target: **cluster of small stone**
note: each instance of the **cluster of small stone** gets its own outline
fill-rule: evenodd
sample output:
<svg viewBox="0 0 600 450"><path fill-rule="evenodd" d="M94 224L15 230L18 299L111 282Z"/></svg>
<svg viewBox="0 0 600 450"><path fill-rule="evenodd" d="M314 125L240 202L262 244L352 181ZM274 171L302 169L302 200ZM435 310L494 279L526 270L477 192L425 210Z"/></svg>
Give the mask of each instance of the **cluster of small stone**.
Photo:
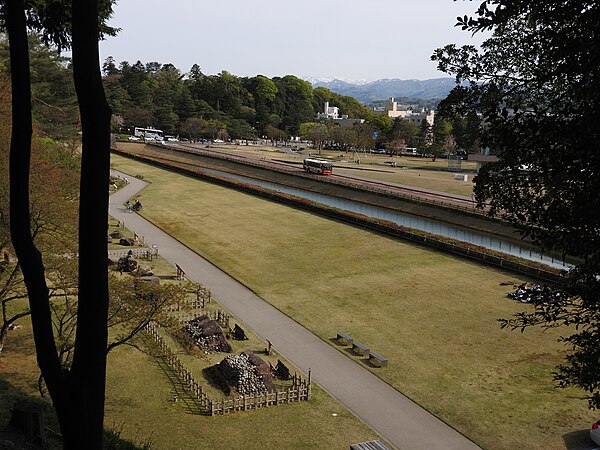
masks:
<svg viewBox="0 0 600 450"><path fill-rule="evenodd" d="M263 378L258 372L257 367L251 363L250 359L246 354L242 354L229 356L220 362L218 366L223 376L229 385L235 388L241 395L258 394L268 393L268 389Z"/></svg>
<svg viewBox="0 0 600 450"><path fill-rule="evenodd" d="M231 346L227 341L220 325L205 314L189 321L185 324L184 329L191 337L195 344L201 348L206 352L231 352L232 350Z"/></svg>

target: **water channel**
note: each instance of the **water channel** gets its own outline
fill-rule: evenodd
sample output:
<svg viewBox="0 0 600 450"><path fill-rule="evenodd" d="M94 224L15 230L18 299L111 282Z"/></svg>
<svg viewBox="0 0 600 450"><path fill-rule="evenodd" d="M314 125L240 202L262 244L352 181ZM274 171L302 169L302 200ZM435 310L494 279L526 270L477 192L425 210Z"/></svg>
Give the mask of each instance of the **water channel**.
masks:
<svg viewBox="0 0 600 450"><path fill-rule="evenodd" d="M532 261L541 262L552 267L562 269L569 269L569 264L525 247L487 234L454 226L426 218L414 216L396 211L380 207L287 186L203 167L201 170L207 173L234 180L248 184L310 200L320 204L363 215L392 222L399 225L447 237L508 254Z"/></svg>

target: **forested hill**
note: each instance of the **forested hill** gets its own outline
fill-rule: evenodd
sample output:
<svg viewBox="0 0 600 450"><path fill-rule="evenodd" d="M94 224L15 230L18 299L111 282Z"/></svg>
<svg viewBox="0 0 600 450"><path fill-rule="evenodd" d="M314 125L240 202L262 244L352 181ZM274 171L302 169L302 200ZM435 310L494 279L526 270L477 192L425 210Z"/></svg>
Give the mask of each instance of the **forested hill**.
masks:
<svg viewBox="0 0 600 450"><path fill-rule="evenodd" d="M186 74L171 64L163 64L152 62L144 64L139 61L133 64L126 61L117 64L110 56L103 64L105 87L108 99L119 127L146 126L152 125L163 130L168 134L200 135L215 130L226 131L228 138L251 138L257 135L298 135L301 123L314 122L317 112L322 111L326 101L339 108L341 113L353 118L363 118L374 124L381 119L369 109L353 98L336 94L323 87L313 88L310 83L291 75L271 78L260 75L252 77L238 77L225 71L215 75L205 75L197 64Z"/></svg>

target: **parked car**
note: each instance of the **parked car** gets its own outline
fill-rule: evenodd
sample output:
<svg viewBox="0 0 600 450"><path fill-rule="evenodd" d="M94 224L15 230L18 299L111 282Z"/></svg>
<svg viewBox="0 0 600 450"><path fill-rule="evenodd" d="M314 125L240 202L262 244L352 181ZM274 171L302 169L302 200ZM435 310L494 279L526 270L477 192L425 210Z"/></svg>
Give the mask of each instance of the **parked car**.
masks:
<svg viewBox="0 0 600 450"><path fill-rule="evenodd" d="M597 420L599 421L593 423L590 432L590 437L594 443L600 445L600 420Z"/></svg>

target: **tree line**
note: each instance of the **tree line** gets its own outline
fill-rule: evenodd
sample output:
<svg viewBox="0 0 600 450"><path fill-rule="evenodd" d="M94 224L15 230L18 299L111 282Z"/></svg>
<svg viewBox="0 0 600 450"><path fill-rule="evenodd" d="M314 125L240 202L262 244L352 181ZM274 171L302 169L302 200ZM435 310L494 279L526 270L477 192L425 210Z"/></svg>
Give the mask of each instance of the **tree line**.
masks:
<svg viewBox="0 0 600 450"><path fill-rule="evenodd" d="M437 155L459 149L474 151L478 148L479 116L439 115L432 127L425 121L417 125L401 119L392 119L384 114L379 114L351 97L337 94L324 87L313 88L310 83L291 75L269 78L265 76L239 77L225 71L215 75L205 75L196 63L186 74L171 64L117 62L109 56L103 64L103 78L108 101L113 111L112 127L114 132L126 132L137 126L152 126L172 135L178 135L193 139L254 139L261 137L277 141L287 141L292 135L313 141L319 147L328 144L341 150L375 148L386 148L393 153L400 153L404 147L417 147L425 153ZM317 113L322 111L326 102L339 108L341 114L353 118L361 118L365 121L352 127L341 127L334 121L316 120Z"/></svg>
<svg viewBox="0 0 600 450"><path fill-rule="evenodd" d="M270 78L260 75L252 77L238 77L225 71L215 75L206 75L196 63L188 73L184 73L173 65L151 62L144 64L139 61L133 64L124 61L117 65L112 57L108 57L103 64L103 78L108 100L113 111L114 125L126 128L150 125L163 130L168 134L180 134L191 137L214 137L218 131L225 131L231 139L252 139L278 130L283 135L298 135L302 123L314 120L318 111L323 109L325 101L335 102L348 116L374 119L374 113L353 98L340 96L324 88L313 89L310 83L292 75Z"/></svg>
<svg viewBox="0 0 600 450"><path fill-rule="evenodd" d="M470 152L478 151L480 122L477 114L460 115L450 111L440 110L432 127L426 122L418 124L380 114L351 97L337 94L324 87L313 88L309 83L292 75L270 78L260 75L253 77L238 77L225 71L215 75L205 75L196 63L187 74L170 64L121 62L117 65L111 56L102 65L103 79L107 100L112 111L111 132L127 134L136 126L152 126L173 135L194 139L247 139L266 138L276 142L285 142L295 135L311 141L318 147L327 146L344 151L383 148L392 154L399 154L407 147L435 157L461 149ZM45 44L41 35L29 34L33 120L40 135L62 142L74 152L80 144L80 122L74 85L71 60ZM335 121L316 120L317 113L323 110L325 102L338 107L341 114L366 120L351 127L341 127ZM9 50L7 37L0 33L0 70L8 72Z"/></svg>

